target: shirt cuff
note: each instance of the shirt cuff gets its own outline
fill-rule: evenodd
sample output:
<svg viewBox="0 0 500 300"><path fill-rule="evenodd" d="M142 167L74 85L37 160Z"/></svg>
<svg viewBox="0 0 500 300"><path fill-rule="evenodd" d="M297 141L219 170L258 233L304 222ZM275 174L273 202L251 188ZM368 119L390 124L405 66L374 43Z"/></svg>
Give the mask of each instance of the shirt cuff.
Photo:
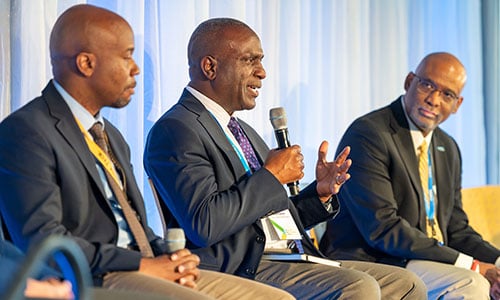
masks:
<svg viewBox="0 0 500 300"><path fill-rule="evenodd" d="M327 202L322 203L325 209L328 213L333 213L334 210L333 207L332 203L333 197L330 197Z"/></svg>
<svg viewBox="0 0 500 300"><path fill-rule="evenodd" d="M468 255L461 253L459 253L458 257L454 264L455 266L463 268L468 269L470 270L473 263L474 258Z"/></svg>

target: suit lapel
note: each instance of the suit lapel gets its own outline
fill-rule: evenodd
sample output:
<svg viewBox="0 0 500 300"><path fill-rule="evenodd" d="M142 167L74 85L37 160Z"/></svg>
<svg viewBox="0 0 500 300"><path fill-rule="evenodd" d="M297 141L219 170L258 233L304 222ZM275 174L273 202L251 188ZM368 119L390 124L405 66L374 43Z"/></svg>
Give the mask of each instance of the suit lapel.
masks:
<svg viewBox="0 0 500 300"><path fill-rule="evenodd" d="M103 196L105 195L104 188L97 170L95 160L88 148L88 147L78 126L74 119L73 115L67 104L57 91L51 81L42 92L47 104L50 113L57 121L55 125L56 129L74 150L85 168L98 187Z"/></svg>
<svg viewBox="0 0 500 300"><path fill-rule="evenodd" d="M420 181L420 177L418 169L418 160L413 149L413 141L409 129L409 125L404 113L402 105L402 98L398 98L400 99L391 103L392 117L390 120L390 127L394 130L393 139L401 157L401 159L409 175L413 187L418 200L419 214L419 222L421 227L425 229L426 219L426 215L424 201L424 197Z"/></svg>
<svg viewBox="0 0 500 300"><path fill-rule="evenodd" d="M226 125L219 124L211 114L193 95L186 90L184 90L179 103L184 106L189 110L198 115L197 120L206 131L209 136L213 139L214 143L220 150L223 155L227 158L235 178L241 178L246 172L238 156L229 141L221 126L225 126Z"/></svg>

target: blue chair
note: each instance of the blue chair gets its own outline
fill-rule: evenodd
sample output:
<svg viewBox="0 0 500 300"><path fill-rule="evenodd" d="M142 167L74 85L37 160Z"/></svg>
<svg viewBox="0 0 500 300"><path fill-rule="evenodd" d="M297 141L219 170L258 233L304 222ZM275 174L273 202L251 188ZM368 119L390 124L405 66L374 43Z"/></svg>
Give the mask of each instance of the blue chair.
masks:
<svg viewBox="0 0 500 300"><path fill-rule="evenodd" d="M84 300L91 299L92 292L90 288L92 283L89 266L83 253L77 244L72 240L66 237L57 235L50 236L30 249L25 257L16 247L9 242L4 240L5 237L2 229L0 232L0 254L8 261L12 262L12 265L22 263L16 274L11 275L11 280L6 285L7 287L6 292L1 299L11 300L24 299L24 291L26 282L28 278L36 278L43 271L49 269L45 263L52 259L58 265L63 277L71 282L75 299L79 299ZM2 228L2 222L0 217L0 228Z"/></svg>

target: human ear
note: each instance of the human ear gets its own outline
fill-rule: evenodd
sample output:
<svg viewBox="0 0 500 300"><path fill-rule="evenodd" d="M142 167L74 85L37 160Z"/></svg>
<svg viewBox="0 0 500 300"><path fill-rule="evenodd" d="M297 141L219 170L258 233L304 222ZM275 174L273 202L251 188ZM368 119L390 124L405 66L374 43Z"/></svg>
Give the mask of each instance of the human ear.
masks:
<svg viewBox="0 0 500 300"><path fill-rule="evenodd" d="M413 81L415 74L412 72L410 72L406 77L404 84L404 87L405 91L409 91L408 90L410 86L412 81Z"/></svg>
<svg viewBox="0 0 500 300"><path fill-rule="evenodd" d="M76 56L75 61L77 70L83 75L87 77L90 77L93 73L95 69L96 64L95 55L91 53L85 52L81 52Z"/></svg>
<svg viewBox="0 0 500 300"><path fill-rule="evenodd" d="M463 97L461 95L458 100L455 103L452 109L452 113L455 114L457 112L463 101Z"/></svg>
<svg viewBox="0 0 500 300"><path fill-rule="evenodd" d="M206 56L204 57L203 57L200 63L202 72L205 76L206 78L210 80L214 80L216 77L217 65L217 61L214 57L210 56Z"/></svg>

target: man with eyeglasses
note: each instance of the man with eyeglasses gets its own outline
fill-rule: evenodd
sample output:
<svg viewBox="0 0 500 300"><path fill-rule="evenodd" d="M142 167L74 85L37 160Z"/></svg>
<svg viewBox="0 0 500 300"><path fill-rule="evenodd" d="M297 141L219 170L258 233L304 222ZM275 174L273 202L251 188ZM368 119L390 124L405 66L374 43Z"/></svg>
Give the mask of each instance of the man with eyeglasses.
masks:
<svg viewBox="0 0 500 300"><path fill-rule="evenodd" d="M489 299L490 295L495 299L499 299L499 272L493 264L500 256L500 251L485 240L469 225L461 203L461 156L456 142L438 126L452 114L456 113L463 101L460 95L466 80L466 69L456 57L448 53L432 53L424 58L415 71L408 74L404 84L406 93L387 106L370 113L354 121L347 130L337 149L350 145L353 164L350 169L351 178L340 192L342 207L337 217L330 221L320 247L330 258L362 260L403 266L420 276L427 286L429 299Z"/></svg>

